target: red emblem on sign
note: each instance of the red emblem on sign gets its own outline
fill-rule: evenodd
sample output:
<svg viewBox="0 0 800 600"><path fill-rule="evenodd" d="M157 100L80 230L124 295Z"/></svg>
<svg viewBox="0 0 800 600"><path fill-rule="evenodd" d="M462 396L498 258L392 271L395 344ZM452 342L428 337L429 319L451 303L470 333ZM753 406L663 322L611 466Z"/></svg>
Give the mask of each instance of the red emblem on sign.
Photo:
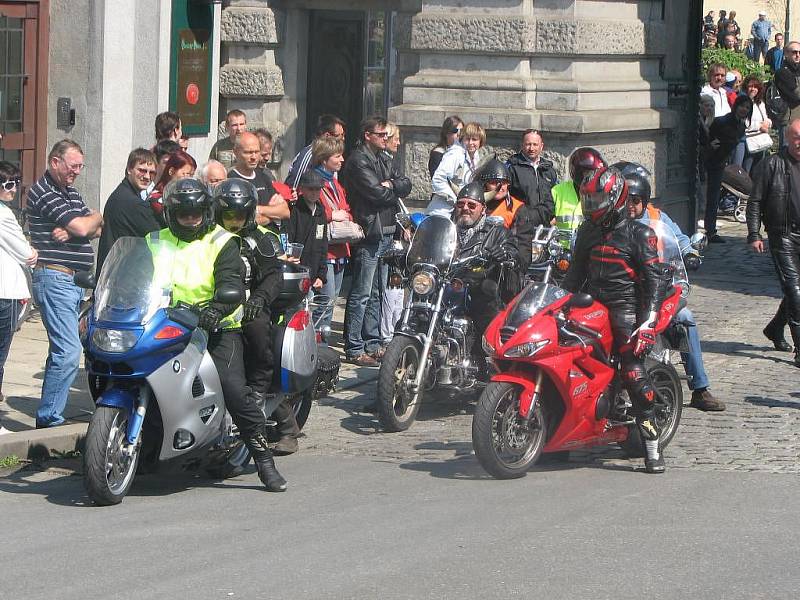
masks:
<svg viewBox="0 0 800 600"><path fill-rule="evenodd" d="M186 100L190 105L195 105L199 102L200 96L200 90L197 84L191 83L187 85L185 94Z"/></svg>

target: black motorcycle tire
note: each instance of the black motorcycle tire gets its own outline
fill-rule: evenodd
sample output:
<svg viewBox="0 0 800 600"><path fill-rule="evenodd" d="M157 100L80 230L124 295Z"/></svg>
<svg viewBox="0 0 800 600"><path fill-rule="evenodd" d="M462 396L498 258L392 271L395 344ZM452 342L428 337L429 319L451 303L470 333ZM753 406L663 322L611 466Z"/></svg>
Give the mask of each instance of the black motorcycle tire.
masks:
<svg viewBox="0 0 800 600"><path fill-rule="evenodd" d="M672 364L666 364L649 359L646 363L646 369L656 389L656 398L655 402L656 420L660 430L660 444L662 451L669 445L677 430L681 419L683 403L683 390L679 375ZM641 437L637 426L631 424L628 437L621 445L630 458L638 458L644 455Z"/></svg>
<svg viewBox="0 0 800 600"><path fill-rule="evenodd" d="M510 383L491 382L486 386L477 403L472 421L472 438L473 448L480 464L490 475L498 479L511 479L523 477L531 466L538 461L546 444L548 427L546 412L540 401L535 404L530 421L536 429L534 434L522 433L526 443L522 445L516 444L521 450L519 458L514 461L504 455L501 451L512 447L513 441L508 436L514 427L519 427L518 417L520 387ZM519 434L519 428L513 431Z"/></svg>
<svg viewBox="0 0 800 600"><path fill-rule="evenodd" d="M315 387L311 386L301 394L294 397L291 402L292 407L298 427L302 430L307 421L313 404Z"/></svg>
<svg viewBox="0 0 800 600"><path fill-rule="evenodd" d="M422 349L418 341L398 334L392 340L388 346L382 360L379 371L377 389L378 419L384 431L389 432L398 432L407 430L415 420L421 404L423 392L422 388L407 404L404 398L397 400L398 388L398 370L405 368L402 374L403 382L413 378L420 367L420 357ZM407 355L411 361L407 365L404 361Z"/></svg>
<svg viewBox="0 0 800 600"><path fill-rule="evenodd" d="M94 504L104 506L119 504L128 493L135 477L141 445L137 445L131 457L124 458L119 456L126 438L128 418L124 410L116 408L100 406L94 412L87 431L83 460L84 484L89 497Z"/></svg>

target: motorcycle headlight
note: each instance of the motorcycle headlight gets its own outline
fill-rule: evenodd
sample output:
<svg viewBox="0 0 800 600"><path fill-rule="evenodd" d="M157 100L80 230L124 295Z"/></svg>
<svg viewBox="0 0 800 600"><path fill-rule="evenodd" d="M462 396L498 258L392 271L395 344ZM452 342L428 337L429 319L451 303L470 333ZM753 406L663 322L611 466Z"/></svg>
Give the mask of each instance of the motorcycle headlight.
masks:
<svg viewBox="0 0 800 600"><path fill-rule="evenodd" d="M495 348L489 343L484 335L481 339L481 343L483 351L487 356L493 356L495 353Z"/></svg>
<svg viewBox="0 0 800 600"><path fill-rule="evenodd" d="M424 271L420 271L413 276L411 282L411 287L416 294L424 296L430 294L433 290L435 286L435 278L431 273Z"/></svg>
<svg viewBox="0 0 800 600"><path fill-rule="evenodd" d="M543 245L539 243L535 242L532 245L532 256L531 260L532 264L536 264L543 261L546 258L545 253L545 249Z"/></svg>
<svg viewBox="0 0 800 600"><path fill-rule="evenodd" d="M93 344L101 351L112 353L120 353L125 352L133 347L140 337L140 332L132 330L122 330L98 328L93 331L92 340Z"/></svg>
<svg viewBox="0 0 800 600"><path fill-rule="evenodd" d="M529 357L534 355L543 348L550 343L550 340L541 340L534 342L526 342L512 347L504 352L505 357L515 358Z"/></svg>

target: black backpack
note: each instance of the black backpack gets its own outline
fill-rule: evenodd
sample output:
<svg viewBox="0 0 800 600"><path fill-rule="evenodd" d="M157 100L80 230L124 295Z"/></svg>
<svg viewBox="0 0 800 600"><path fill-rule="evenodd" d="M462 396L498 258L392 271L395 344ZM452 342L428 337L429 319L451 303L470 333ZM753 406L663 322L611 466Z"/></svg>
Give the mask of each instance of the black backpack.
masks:
<svg viewBox="0 0 800 600"><path fill-rule="evenodd" d="M765 92L765 103L768 115L775 125L784 125L788 124L790 112L788 104L782 97L779 89L773 80L768 83Z"/></svg>

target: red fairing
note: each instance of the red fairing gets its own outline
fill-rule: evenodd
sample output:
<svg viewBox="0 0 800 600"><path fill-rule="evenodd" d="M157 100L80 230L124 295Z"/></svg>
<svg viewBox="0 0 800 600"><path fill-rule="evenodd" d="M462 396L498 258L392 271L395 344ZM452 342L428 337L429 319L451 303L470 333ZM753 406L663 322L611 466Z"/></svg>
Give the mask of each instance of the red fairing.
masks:
<svg viewBox="0 0 800 600"><path fill-rule="evenodd" d="M679 310L680 306L679 305L681 297L681 289L677 286L672 286L673 293L664 300L659 311L657 323L655 329L656 334L660 334L667 329L668 326Z"/></svg>

